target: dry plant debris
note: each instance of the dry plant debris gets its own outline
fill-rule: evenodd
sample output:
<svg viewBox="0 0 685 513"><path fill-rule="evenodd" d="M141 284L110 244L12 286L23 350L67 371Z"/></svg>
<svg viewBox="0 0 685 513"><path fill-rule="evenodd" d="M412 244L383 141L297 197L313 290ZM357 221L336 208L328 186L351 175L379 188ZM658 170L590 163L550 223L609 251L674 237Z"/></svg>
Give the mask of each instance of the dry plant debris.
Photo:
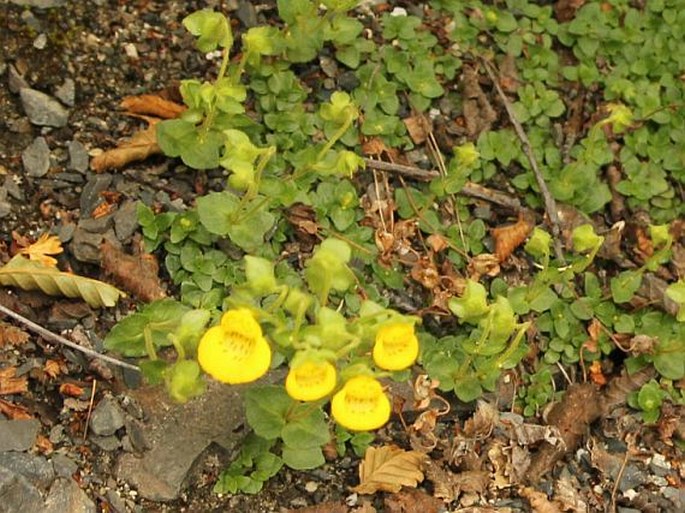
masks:
<svg viewBox="0 0 685 513"><path fill-rule="evenodd" d="M360 483L351 490L361 494L372 494L379 491L398 492L403 486L414 487L423 480L424 476L422 469L426 456L422 453L417 451L406 451L392 445L378 447L369 447L359 468Z"/></svg>
<svg viewBox="0 0 685 513"><path fill-rule="evenodd" d="M143 301L148 302L167 297L159 277L159 266L154 255L142 253L134 255L129 255L105 239L101 246L101 266L105 273L110 276L124 289Z"/></svg>

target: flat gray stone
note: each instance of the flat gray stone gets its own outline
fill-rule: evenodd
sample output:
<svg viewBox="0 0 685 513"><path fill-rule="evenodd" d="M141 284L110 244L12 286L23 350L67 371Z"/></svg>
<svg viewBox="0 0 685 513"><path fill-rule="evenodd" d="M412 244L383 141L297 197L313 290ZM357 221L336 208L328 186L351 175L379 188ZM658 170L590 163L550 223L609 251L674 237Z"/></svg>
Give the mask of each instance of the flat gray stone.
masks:
<svg viewBox="0 0 685 513"><path fill-rule="evenodd" d="M84 173L88 170L89 162L89 156L86 148L80 141L74 140L68 143L69 162L68 167L71 170L77 171L80 173Z"/></svg>
<svg viewBox="0 0 685 513"><path fill-rule="evenodd" d="M55 474L58 476L69 478L76 472L78 471L78 464L71 459L67 456L61 453L53 453L51 456L51 462L53 466Z"/></svg>
<svg viewBox="0 0 685 513"><path fill-rule="evenodd" d="M0 451L22 451L29 450L34 444L40 428L40 422L36 419L18 419L10 420L0 421Z"/></svg>
<svg viewBox="0 0 685 513"><path fill-rule="evenodd" d="M36 137L32 143L22 152L22 162L27 175L33 177L41 177L47 174L50 167L50 149L45 138L43 137Z"/></svg>
<svg viewBox="0 0 685 513"><path fill-rule="evenodd" d="M75 104L75 83L73 79L67 78L62 85L56 88L54 93L57 98L64 104L72 108Z"/></svg>
<svg viewBox="0 0 685 513"><path fill-rule="evenodd" d="M119 429L123 427L125 422L124 413L116 400L112 397L104 397L97 405L93 411L90 421L90 430L96 435L102 437L106 437L114 434Z"/></svg>
<svg viewBox="0 0 685 513"><path fill-rule="evenodd" d="M31 122L35 125L43 126L62 127L66 126L68 121L69 113L57 100L42 92L28 88L21 88L20 93L21 99L24 110Z"/></svg>
<svg viewBox="0 0 685 513"><path fill-rule="evenodd" d="M23 476L34 486L42 490L47 490L55 477L55 473L52 464L43 457L23 452L17 452L9 451L0 453L0 466L10 471Z"/></svg>
<svg viewBox="0 0 685 513"><path fill-rule="evenodd" d="M15 66L10 64L8 70L8 83L10 91L17 95L22 88L30 88L29 84L26 81L23 76L18 71Z"/></svg>
<svg viewBox="0 0 685 513"><path fill-rule="evenodd" d="M231 432L245 421L238 387L231 387L211 381L205 394L184 404L173 403L160 388L141 388L128 393L141 404L149 420L142 426L146 440L152 448L141 457L133 454L125 454L120 457L116 470L117 478L127 482L138 490L139 494L146 499L157 501L169 501L175 499L182 490L187 475L196 461L213 441L229 450L234 447L239 439Z"/></svg>
<svg viewBox="0 0 685 513"><path fill-rule="evenodd" d="M113 179L113 175L106 173L93 175L84 186L80 199L81 217L84 218L88 217L96 206L102 201L101 194L109 188Z"/></svg>
<svg viewBox="0 0 685 513"><path fill-rule="evenodd" d="M100 263L100 246L104 237L102 233L93 233L77 226L73 233L71 245L71 250L75 258L79 261L89 263Z"/></svg>
<svg viewBox="0 0 685 513"><path fill-rule="evenodd" d="M45 513L96 513L96 507L94 503L76 483L73 479L60 477L55 480L45 501L44 510Z"/></svg>
<svg viewBox="0 0 685 513"><path fill-rule="evenodd" d="M39 491L22 475L0 467L0 513L42 513L44 503Z"/></svg>
<svg viewBox="0 0 685 513"><path fill-rule="evenodd" d="M116 236L120 241L125 242L132 236L138 227L137 212L137 206L135 201L127 201L120 207L114 215L114 228Z"/></svg>

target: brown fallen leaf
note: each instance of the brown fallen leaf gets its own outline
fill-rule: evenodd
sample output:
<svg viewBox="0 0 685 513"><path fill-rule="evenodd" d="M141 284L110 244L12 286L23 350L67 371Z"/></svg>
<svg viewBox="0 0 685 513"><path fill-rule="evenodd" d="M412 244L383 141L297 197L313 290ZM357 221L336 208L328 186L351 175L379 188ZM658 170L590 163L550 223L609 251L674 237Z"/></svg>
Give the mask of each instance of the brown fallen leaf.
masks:
<svg viewBox="0 0 685 513"><path fill-rule="evenodd" d="M18 252L28 257L30 260L37 261L47 266L55 267L57 263L57 260L49 255L55 255L63 252L61 242L57 236L44 233L39 237L37 241L26 247L21 248Z"/></svg>
<svg viewBox="0 0 685 513"><path fill-rule="evenodd" d="M44 436L39 434L36 439L35 444L36 447L41 454L48 455L52 453L54 449L52 442L48 438Z"/></svg>
<svg viewBox="0 0 685 513"><path fill-rule="evenodd" d="M549 500L546 494L529 487L522 487L518 492L521 497L526 499L529 502L534 513L562 513L557 504Z"/></svg>
<svg viewBox="0 0 685 513"><path fill-rule="evenodd" d="M0 370L0 395L6 395L19 394L28 391L28 380L26 375L16 377L16 367L8 367Z"/></svg>
<svg viewBox="0 0 685 513"><path fill-rule="evenodd" d="M59 388L60 394L67 396L74 397L78 398L84 395L84 389L80 386L73 383L62 383Z"/></svg>
<svg viewBox="0 0 685 513"><path fill-rule="evenodd" d="M405 126L410 137L415 144L421 144L425 142L432 129L429 122L424 115L418 115L412 116L402 119Z"/></svg>
<svg viewBox="0 0 685 513"><path fill-rule="evenodd" d="M61 373L61 368L60 364L56 360L48 359L45 363L43 367L43 371L47 377L54 379Z"/></svg>
<svg viewBox="0 0 685 513"><path fill-rule="evenodd" d="M533 220L531 215L527 215L521 212L516 223L511 225L492 229L492 235L495 242L495 254L500 262L504 261L512 254L514 250L524 242L533 229L534 225Z"/></svg>
<svg viewBox="0 0 685 513"><path fill-rule="evenodd" d="M143 160L153 155L162 153L161 148L158 146L156 136L156 124L153 122L145 129L137 132L127 141L120 142L116 148L107 151L95 157L91 160L91 168L98 173L111 169L117 169L123 167L131 162Z"/></svg>
<svg viewBox="0 0 685 513"><path fill-rule="evenodd" d="M29 340L30 336L28 333L13 325L0 321L0 347L7 346L18 346L24 344Z"/></svg>
<svg viewBox="0 0 685 513"><path fill-rule="evenodd" d="M27 408L23 406L7 401L0 399L0 413L1 413L11 420L30 419L34 418L29 412Z"/></svg>
<svg viewBox="0 0 685 513"><path fill-rule="evenodd" d="M386 513L412 513L416 512L427 513L438 513L444 510L444 505L443 501L422 491L415 489L409 489L385 497L384 504Z"/></svg>
<svg viewBox="0 0 685 513"><path fill-rule="evenodd" d="M456 473L449 471L442 467L433 460L429 460L426 466L426 478L433 484L434 496L447 502L451 502L457 499L463 493L472 493L481 494L486 490L490 481L490 477L488 472L479 470L473 470Z"/></svg>
<svg viewBox="0 0 685 513"><path fill-rule="evenodd" d="M601 412L600 397L594 385L589 383L571 385L565 394L563 400L553 407L548 416L548 425L557 429L563 441L563 444L555 444L545 441L533 458L526 474L527 479L529 483L535 483L545 474L552 469L556 462L566 453L574 451L586 432L590 424L598 418Z"/></svg>
<svg viewBox="0 0 685 513"><path fill-rule="evenodd" d="M360 484L351 490L360 494L371 494L381 491L396 493L404 486L416 487L419 482L423 481L424 476L422 469L426 456L418 451L406 451L392 445L378 447L369 447L359 468Z"/></svg>
<svg viewBox="0 0 685 513"><path fill-rule="evenodd" d="M603 394L601 403L602 415L607 416L617 407L626 403L629 394L639 389L656 375L656 371L652 366L648 366L630 375L624 370L621 375L614 378L610 381Z"/></svg>
<svg viewBox="0 0 685 513"><path fill-rule="evenodd" d="M338 502L326 502L320 504L294 509L288 509L284 511L287 513L348 513L349 509L344 503Z"/></svg>
<svg viewBox="0 0 685 513"><path fill-rule="evenodd" d="M120 104L122 108L131 113L153 116L164 119L173 119L177 117L187 109L186 105L181 105L153 94L145 94L137 96L130 96L123 99Z"/></svg>
<svg viewBox="0 0 685 513"><path fill-rule="evenodd" d="M481 132L489 130L492 125L497 118L497 113L489 101L487 96L482 89L480 85L478 71L472 67L465 66L462 74L463 86L463 96L464 100L462 105L463 115L469 137L476 138Z"/></svg>
<svg viewBox="0 0 685 513"><path fill-rule="evenodd" d="M104 271L109 275L124 289L144 301L149 302L162 298L166 296L158 275L159 267L155 257L149 254L128 255L105 239L101 246L101 265Z"/></svg>

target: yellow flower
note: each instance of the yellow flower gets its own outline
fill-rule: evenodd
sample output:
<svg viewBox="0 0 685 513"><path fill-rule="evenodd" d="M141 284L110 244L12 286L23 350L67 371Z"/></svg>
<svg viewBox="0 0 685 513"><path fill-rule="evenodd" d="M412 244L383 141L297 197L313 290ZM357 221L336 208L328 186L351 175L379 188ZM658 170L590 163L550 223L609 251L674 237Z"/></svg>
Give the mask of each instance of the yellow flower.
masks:
<svg viewBox="0 0 685 513"><path fill-rule="evenodd" d="M326 396L335 388L336 382L336 371L334 366L328 361L322 361L306 360L296 366L291 368L287 376L285 384L287 393L294 399L304 401L314 401L322 398Z"/></svg>
<svg viewBox="0 0 685 513"><path fill-rule="evenodd" d="M244 308L227 311L222 317L220 324L209 329L201 338L198 348L198 361L202 369L218 381L230 384L248 383L256 380L265 374L269 368L271 361L271 348L263 336L261 328L249 310Z"/></svg>
<svg viewBox="0 0 685 513"><path fill-rule="evenodd" d="M412 324L405 322L383 325L377 332L375 344L373 350L373 357L377 366L383 369L393 371L405 369L413 364L418 356L419 348L418 340L414 332L414 328Z"/></svg>
<svg viewBox="0 0 685 513"><path fill-rule="evenodd" d="M340 391L335 394L331 402L331 413L338 424L350 430L357 431L364 431L377 429L386 423L389 419L391 411L390 401L383 391L381 384L374 377L359 375L348 380Z"/></svg>

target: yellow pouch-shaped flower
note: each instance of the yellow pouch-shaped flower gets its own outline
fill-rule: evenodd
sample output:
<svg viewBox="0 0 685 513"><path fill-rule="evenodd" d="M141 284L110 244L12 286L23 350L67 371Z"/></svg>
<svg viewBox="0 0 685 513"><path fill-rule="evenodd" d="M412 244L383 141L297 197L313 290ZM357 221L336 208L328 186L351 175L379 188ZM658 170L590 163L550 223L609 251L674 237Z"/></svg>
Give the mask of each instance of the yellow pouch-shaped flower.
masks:
<svg viewBox="0 0 685 513"><path fill-rule="evenodd" d="M345 428L355 431L365 431L377 429L382 426L389 420L391 411L390 401L383 391L382 385L376 379L369 376L361 375L349 379L340 391L335 394L331 402L331 412L336 422Z"/></svg>
<svg viewBox="0 0 685 513"><path fill-rule="evenodd" d="M198 361L203 370L217 380L229 384L237 384L255 381L266 373L271 363L271 348L262 333L261 327L248 309L241 308L227 311L222 317L220 325L210 328L201 338L198 348Z"/></svg>
<svg viewBox="0 0 685 513"><path fill-rule="evenodd" d="M385 370L396 371L405 369L412 365L418 356L419 350L419 343L414 331L414 327L411 323L403 322L384 325L378 330L373 351L373 359L377 366Z"/></svg>
<svg viewBox="0 0 685 513"><path fill-rule="evenodd" d="M334 366L328 361L320 361L306 360L296 366L291 368L287 376L285 384L287 393L294 399L302 401L314 401L322 398L328 395L335 388L336 382L336 371Z"/></svg>

